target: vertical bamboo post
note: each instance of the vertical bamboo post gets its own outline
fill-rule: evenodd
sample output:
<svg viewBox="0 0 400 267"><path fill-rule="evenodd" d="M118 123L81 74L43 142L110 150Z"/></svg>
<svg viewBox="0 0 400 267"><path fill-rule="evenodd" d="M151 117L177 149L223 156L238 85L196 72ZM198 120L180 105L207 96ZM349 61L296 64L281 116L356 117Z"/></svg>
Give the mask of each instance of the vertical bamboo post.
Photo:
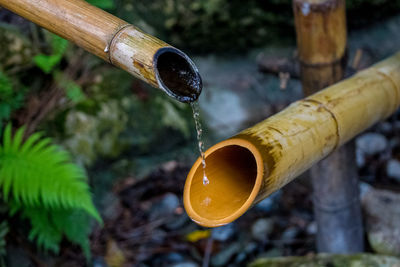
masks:
<svg viewBox="0 0 400 267"><path fill-rule="evenodd" d="M363 231L361 217L361 212L358 191L358 180L355 162L354 142L350 142L311 168L311 175L313 187L313 194L314 212L317 223L317 248L319 252L348 253L363 251ZM293 0L293 6L299 55L301 66L301 75L303 91L306 96L310 95L342 79L344 75L346 60L346 31L345 0Z"/></svg>

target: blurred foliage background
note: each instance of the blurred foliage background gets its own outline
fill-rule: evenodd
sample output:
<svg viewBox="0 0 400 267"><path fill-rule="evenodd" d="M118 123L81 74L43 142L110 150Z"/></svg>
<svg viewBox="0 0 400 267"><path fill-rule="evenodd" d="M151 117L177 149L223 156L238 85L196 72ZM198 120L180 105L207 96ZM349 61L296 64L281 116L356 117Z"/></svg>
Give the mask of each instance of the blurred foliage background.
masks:
<svg viewBox="0 0 400 267"><path fill-rule="evenodd" d="M0 9L0 131L2 137L0 144L0 215L3 219L0 224L0 263L4 263L7 243L18 246L33 241L39 246L29 249L39 253L47 252L58 253L64 239L81 246L88 260L90 256L89 236L93 229L101 228L90 217L100 220L90 198L92 191L94 203L103 217L107 216L108 201L113 194L110 190L119 178L133 177L140 180L166 162L179 161L189 165L197 157L196 142L192 112L189 106L175 101L124 72L113 67L63 39L19 17L4 9ZM146 31L195 56L241 56L273 46L291 47L295 45L291 0L249 1L229 0L136 0L88 0L93 4L118 16ZM366 28L400 13L400 0L347 0L349 30ZM48 204L43 196L51 194L44 189L46 184L54 182L54 169L67 167L72 168L65 176L65 183L59 193L59 205ZM77 181L83 189L78 192L66 190ZM16 179L33 181L35 186L15 184ZM46 157L53 158L62 155L53 165L42 162ZM30 165L34 171L18 174L16 170L23 169ZM31 155L22 148L30 141L32 148ZM20 156L19 161L5 165L6 159L11 161L13 156ZM209 140L215 140L214 132L209 131L206 136ZM29 192L36 196L33 201L23 196ZM65 200L63 194L69 195L72 202ZM87 206L77 205L85 199ZM11 185L12 195L7 197ZM39 167L41 172L35 172Z"/></svg>
<svg viewBox="0 0 400 267"><path fill-rule="evenodd" d="M115 14L138 25L149 32L154 34L178 47L197 53L218 52L247 51L252 48L273 44L294 44L294 29L291 0L271 0L267 1L253 0L244 2L239 0L228 1L224 0L201 0L197 1L185 0L165 0L149 1L141 0L133 2L129 0L118 0L116 4ZM364 27L382 19L398 13L400 6L400 0L347 0L347 15L352 18L349 22L349 29Z"/></svg>

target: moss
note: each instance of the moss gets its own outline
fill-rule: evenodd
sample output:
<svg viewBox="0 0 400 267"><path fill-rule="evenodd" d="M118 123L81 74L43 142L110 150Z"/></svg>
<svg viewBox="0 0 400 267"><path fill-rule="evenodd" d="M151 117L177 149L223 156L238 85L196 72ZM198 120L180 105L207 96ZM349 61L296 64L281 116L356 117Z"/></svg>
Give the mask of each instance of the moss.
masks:
<svg viewBox="0 0 400 267"><path fill-rule="evenodd" d="M26 65L31 64L31 58L33 54L31 42L15 27L5 24L0 24L0 69L6 70L12 67L15 68L20 68Z"/></svg>
<svg viewBox="0 0 400 267"><path fill-rule="evenodd" d="M168 151L176 146L194 138L194 125L192 117L192 112L189 105L183 104L169 98L161 91L134 80L129 74L114 68L104 68L104 64L93 70L98 76L93 80L97 81L86 88L87 98L78 105L62 112L52 122L47 125L46 130L56 137L74 156L83 165L90 166L99 159L117 159L122 155L132 157L138 156L142 157L152 153L161 153Z"/></svg>
<svg viewBox="0 0 400 267"><path fill-rule="evenodd" d="M258 259L249 265L249 267L301 267L305 266L310 267L362 267L366 266L371 267L383 267L396 266L400 264L400 259L395 257L378 255L363 253L358 254L349 255L327 254L320 254L315 256L293 257L262 258Z"/></svg>

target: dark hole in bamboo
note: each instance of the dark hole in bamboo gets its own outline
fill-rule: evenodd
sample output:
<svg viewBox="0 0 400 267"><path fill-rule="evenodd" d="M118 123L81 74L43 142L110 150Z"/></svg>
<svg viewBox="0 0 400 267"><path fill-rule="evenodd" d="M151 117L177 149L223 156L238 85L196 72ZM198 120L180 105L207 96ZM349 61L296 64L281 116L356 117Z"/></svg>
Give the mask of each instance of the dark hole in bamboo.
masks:
<svg viewBox="0 0 400 267"><path fill-rule="evenodd" d="M249 199L255 185L257 176L257 163L255 158L251 151L244 147L236 145L231 145L220 148L206 157L207 166L206 169L207 175L210 181L208 185L204 186L202 181L203 177L202 167L200 165L193 176L190 191L190 202L193 209L198 215L209 220L219 220L231 216L239 211Z"/></svg>
<svg viewBox="0 0 400 267"><path fill-rule="evenodd" d="M158 50L154 57L154 63L156 74L156 76L161 88L163 89L171 96L182 102L192 102L198 99L202 89L202 81L199 73L193 62L182 52L176 49L169 47L165 48Z"/></svg>

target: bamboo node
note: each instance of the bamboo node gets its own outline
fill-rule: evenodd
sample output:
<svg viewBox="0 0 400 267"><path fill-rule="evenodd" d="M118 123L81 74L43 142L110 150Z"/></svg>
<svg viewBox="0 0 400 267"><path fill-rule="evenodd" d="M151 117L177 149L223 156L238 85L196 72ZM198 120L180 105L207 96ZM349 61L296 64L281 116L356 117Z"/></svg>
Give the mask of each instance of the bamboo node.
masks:
<svg viewBox="0 0 400 267"><path fill-rule="evenodd" d="M347 210L350 207L354 205L359 205L359 199L358 195L357 195L348 201L338 204L331 204L333 203L326 204L322 204L322 202L315 196L317 195L313 195L312 200L313 198L313 203L315 208L321 211L331 213L335 213L339 212L343 210Z"/></svg>
<svg viewBox="0 0 400 267"><path fill-rule="evenodd" d="M114 41L116 38L122 31L131 26L135 28L132 24L125 24L118 28L116 32L113 34L111 39L107 45L104 51L106 53L108 53L108 61L113 65L114 65L112 57L112 53L111 53L113 45L114 45Z"/></svg>
<svg viewBox="0 0 400 267"><path fill-rule="evenodd" d="M336 141L331 153L336 150L339 146L341 137L340 132L339 124L337 119L334 113L323 103L319 101L312 99L307 98L302 101L307 102L309 102L318 104L320 108L321 108L328 112L331 116L335 123L336 133Z"/></svg>

